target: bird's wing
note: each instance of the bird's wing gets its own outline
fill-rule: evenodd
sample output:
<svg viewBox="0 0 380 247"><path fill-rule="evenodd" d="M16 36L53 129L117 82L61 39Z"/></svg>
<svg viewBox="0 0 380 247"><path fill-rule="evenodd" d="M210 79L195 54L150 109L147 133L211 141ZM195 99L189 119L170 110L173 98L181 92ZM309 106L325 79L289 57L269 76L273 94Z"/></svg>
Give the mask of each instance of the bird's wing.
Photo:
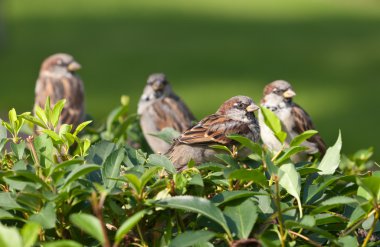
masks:
<svg viewBox="0 0 380 247"><path fill-rule="evenodd" d="M83 84L80 78L76 76L69 77L63 77L59 78L53 77L43 76L38 79L36 86L35 97L35 104L43 108L45 105L46 100L49 95L52 106L62 99L66 99L66 103L62 111L60 119L60 123L73 124L75 128L83 119L84 115L84 93Z"/></svg>
<svg viewBox="0 0 380 247"><path fill-rule="evenodd" d="M248 125L238 121L226 118L227 117L220 115L214 114L205 118L196 125L182 133L182 135L176 140L180 143L189 144L217 144L228 145L233 143L234 141L226 137L231 134L237 134L245 132L249 129Z"/></svg>
<svg viewBox="0 0 380 247"><path fill-rule="evenodd" d="M295 104L292 108L292 115L293 115L295 119L295 123L294 130L298 133L300 134L308 130L315 130L315 128L312 122L310 117L305 110L302 109L299 105ZM316 144L320 153L324 154L326 150L326 146L323 140L319 134L317 134L308 139L308 141Z"/></svg>
<svg viewBox="0 0 380 247"><path fill-rule="evenodd" d="M160 130L166 127L170 127L181 133L190 127L192 123L195 119L193 115L184 103L178 98L178 99L170 97L166 97L161 100L153 104L154 111L158 116L152 120L155 121L155 126Z"/></svg>

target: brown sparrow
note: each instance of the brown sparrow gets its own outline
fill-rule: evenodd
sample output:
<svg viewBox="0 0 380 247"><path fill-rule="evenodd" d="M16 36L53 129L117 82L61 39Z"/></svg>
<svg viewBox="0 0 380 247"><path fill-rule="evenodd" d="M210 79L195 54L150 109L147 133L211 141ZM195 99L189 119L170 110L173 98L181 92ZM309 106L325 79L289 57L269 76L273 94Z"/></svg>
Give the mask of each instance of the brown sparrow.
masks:
<svg viewBox="0 0 380 247"><path fill-rule="evenodd" d="M46 58L42 64L37 82L36 81L35 96L35 107L38 106L44 108L47 97L49 96L52 106L62 99L66 99L66 103L62 111L58 127L62 124L72 124L74 128L84 121L85 116L84 107L84 88L83 83L79 76L75 72L81 68L81 65L70 55L62 53L58 53Z"/></svg>
<svg viewBox="0 0 380 247"><path fill-rule="evenodd" d="M310 117L300 106L293 102L292 98L296 95L289 82L282 80L277 80L265 86L264 91L264 96L260 104L274 112L281 122L283 131L287 132L287 140L285 140L285 146L287 146L293 138L307 130L315 129ZM267 125L266 127L261 112L259 115L259 121L261 129L261 137L264 143L272 150L276 152L281 150L282 146ZM308 150L304 151L308 154L314 154L318 152L322 155L325 153L326 149L325 144L320 135L316 134L300 145L308 147Z"/></svg>
<svg viewBox="0 0 380 247"><path fill-rule="evenodd" d="M175 130L180 133L189 128L195 119L193 115L185 104L173 91L165 75L160 73L156 73L149 76L142 95L138 104L138 113L140 116L140 123L144 136L152 150L156 153L166 153L170 147L170 144L153 135L158 132L167 127L173 128Z"/></svg>
<svg viewBox="0 0 380 247"><path fill-rule="evenodd" d="M235 96L224 102L215 114L210 115L201 120L198 124L182 133L175 141L166 155L168 156L175 166L177 170L182 170L186 168L189 161L192 160L197 164L217 160L214 156L220 152L209 145L224 145L230 148L238 143L226 137L231 134L238 134L248 138L255 142L259 141L260 135L260 129L253 111L259 110L259 106L255 105L251 98L244 96Z"/></svg>

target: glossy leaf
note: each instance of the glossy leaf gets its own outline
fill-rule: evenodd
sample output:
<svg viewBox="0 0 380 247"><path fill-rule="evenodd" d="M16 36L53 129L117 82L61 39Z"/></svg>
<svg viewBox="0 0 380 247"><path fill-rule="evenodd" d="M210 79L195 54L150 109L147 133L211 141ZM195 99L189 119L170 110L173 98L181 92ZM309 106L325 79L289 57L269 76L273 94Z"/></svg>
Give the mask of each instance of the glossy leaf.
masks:
<svg viewBox="0 0 380 247"><path fill-rule="evenodd" d="M176 209L180 209L197 213L209 218L217 223L225 230L228 235L231 235L230 231L228 227L225 219L222 212L213 204L209 201L203 198L191 196L175 196L177 197L166 198L155 202L156 206L165 207Z"/></svg>
<svg viewBox="0 0 380 247"><path fill-rule="evenodd" d="M23 244L21 236L18 231L16 227L8 227L0 223L0 246L5 247L23 247Z"/></svg>
<svg viewBox="0 0 380 247"><path fill-rule="evenodd" d="M293 138L290 144L291 147L295 146L299 146L300 145L305 141L311 137L318 133L318 131L314 130L307 130L305 131L299 135Z"/></svg>
<svg viewBox="0 0 380 247"><path fill-rule="evenodd" d="M121 149L116 150L109 155L104 164L102 168L103 180L104 183L106 187L111 189L115 187L117 181L113 180L113 178L115 178L119 177L120 173L120 168L125 156L125 151L123 148L119 148Z"/></svg>
<svg viewBox="0 0 380 247"><path fill-rule="evenodd" d="M282 128L281 123L277 116L270 110L265 107L261 107L261 112L264 118L264 121L267 126L272 130L278 140L283 144L286 139L287 135L286 133L282 131Z"/></svg>
<svg viewBox="0 0 380 247"><path fill-rule="evenodd" d="M334 174L339 165L340 161L340 153L342 145L341 134L339 130L339 135L337 140L335 144L331 147L327 149L326 153L317 168L320 170L319 174L322 175L330 175Z"/></svg>
<svg viewBox="0 0 380 247"><path fill-rule="evenodd" d="M175 238L170 243L169 247L175 247L179 246L183 247L196 246L199 244L202 244L207 242L211 239L216 235L216 233L209 231L201 230L197 230L199 231L186 231L180 234Z"/></svg>
<svg viewBox="0 0 380 247"><path fill-rule="evenodd" d="M72 170L68 176L66 178L63 185L62 189L66 188L69 185L74 181L80 177L85 175L93 171L100 169L100 166L97 165L85 164L84 165L78 166Z"/></svg>
<svg viewBox="0 0 380 247"><path fill-rule="evenodd" d="M301 178L299 174L296 170L293 164L289 163L281 166L278 171L279 171L279 183L282 187L286 189L286 191L294 197L296 198L300 214L301 219L303 214L302 211L302 207L300 198L301 182Z"/></svg>
<svg viewBox="0 0 380 247"><path fill-rule="evenodd" d="M103 245L105 241L100 221L95 217L91 215L82 213L76 213L78 214L74 214L70 215L70 221L76 226L80 229L88 234L92 237L97 240Z"/></svg>
<svg viewBox="0 0 380 247"><path fill-rule="evenodd" d="M234 140L238 142L252 151L253 153L261 155L262 153L262 149L260 144L256 143L249 139L245 137L238 135L228 135L227 137L230 139Z"/></svg>
<svg viewBox="0 0 380 247"><path fill-rule="evenodd" d="M59 240L57 241L44 243L43 246L44 247L83 247L83 245L71 240Z"/></svg>
<svg viewBox="0 0 380 247"><path fill-rule="evenodd" d="M249 236L256 222L258 216L257 209L256 205L250 200L248 199L243 202L235 205L227 205L224 210L224 213L227 219L228 225L230 226L231 232L236 234L239 239L245 239L249 238Z"/></svg>
<svg viewBox="0 0 380 247"><path fill-rule="evenodd" d="M155 154L150 154L148 160L148 164L152 166L157 166L165 168L165 170L171 173L175 173L177 172L174 166L171 162L166 156Z"/></svg>
<svg viewBox="0 0 380 247"><path fill-rule="evenodd" d="M30 216L29 220L39 223L42 227L44 229L49 229L54 228L56 224L56 219L55 206L53 203L49 203L43 208L42 208L40 212L31 216Z"/></svg>
<svg viewBox="0 0 380 247"><path fill-rule="evenodd" d="M39 224L32 221L29 221L23 226L21 230L21 234L23 239L23 247L31 247L34 245L41 230L41 226Z"/></svg>
<svg viewBox="0 0 380 247"><path fill-rule="evenodd" d="M115 242L118 243L119 243L130 230L144 217L147 212L146 210L143 210L136 213L131 216L124 222L123 223L117 231L115 237Z"/></svg>

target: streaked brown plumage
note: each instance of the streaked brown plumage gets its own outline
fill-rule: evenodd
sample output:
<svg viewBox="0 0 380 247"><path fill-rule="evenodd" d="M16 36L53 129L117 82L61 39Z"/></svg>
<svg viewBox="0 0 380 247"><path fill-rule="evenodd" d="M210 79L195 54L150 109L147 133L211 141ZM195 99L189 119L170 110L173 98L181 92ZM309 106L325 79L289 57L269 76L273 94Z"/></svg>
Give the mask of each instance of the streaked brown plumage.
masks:
<svg viewBox="0 0 380 247"><path fill-rule="evenodd" d="M288 137L286 141L288 143L296 136L307 130L315 129L310 117L304 109L292 101L292 98L296 95L291 86L288 82L281 80L277 80L267 85L264 89L264 96L261 102L261 104L274 112L280 120L283 126L283 130L287 132ZM305 153L312 154L319 152L324 155L326 148L324 141L319 134L315 134L301 145L307 146L309 148ZM264 143L265 144L275 151L278 151L281 146L269 129L265 126L263 126L264 122L260 120L260 124L262 129L261 136Z"/></svg>
<svg viewBox="0 0 380 247"><path fill-rule="evenodd" d="M259 108L254 103L251 98L244 96L235 96L223 103L216 113L206 117L203 119L196 125L182 133L176 140L168 152L167 155L175 166L177 170L184 170L189 161L192 160L197 164L215 160L215 154L219 153L219 151L208 146L216 144L230 146L238 144L227 137L230 134L238 134L246 137L255 142L259 141L260 131L254 112Z"/></svg>
<svg viewBox="0 0 380 247"><path fill-rule="evenodd" d="M149 77L138 105L138 113L140 116L140 124L145 137L152 150L157 153L166 153L170 146L171 145L157 137L150 135L158 132L167 127L172 128L180 133L189 128L195 119L193 115L183 101L173 92L171 87L164 74L151 74Z"/></svg>
<svg viewBox="0 0 380 247"><path fill-rule="evenodd" d="M58 53L46 58L42 64L37 82L36 81L35 96L35 105L44 108L47 97L49 96L52 106L58 101L62 99L66 99L66 103L62 111L58 127L62 124L72 124L74 129L79 124L84 121L85 116L84 105L84 88L83 83L79 76L75 72L81 68L79 62L78 64L70 54Z"/></svg>

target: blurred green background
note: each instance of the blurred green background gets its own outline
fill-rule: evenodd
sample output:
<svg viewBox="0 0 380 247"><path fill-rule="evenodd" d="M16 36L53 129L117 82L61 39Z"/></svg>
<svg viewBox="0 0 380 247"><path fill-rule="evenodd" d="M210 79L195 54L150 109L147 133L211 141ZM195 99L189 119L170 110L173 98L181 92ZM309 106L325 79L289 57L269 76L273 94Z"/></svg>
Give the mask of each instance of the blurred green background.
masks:
<svg viewBox="0 0 380 247"><path fill-rule="evenodd" d="M198 0L192 1L176 0L144 1L110 0L0 0L0 115L4 117L12 106L19 111L31 111L34 97L34 88L40 65L44 58L56 52L71 53L82 65L81 76L85 83L87 112L98 121L104 120L107 113L118 104L122 93L131 96L131 108L134 113L147 77L151 72L162 72L166 73L174 89L185 101L199 119L215 111L224 100L238 94L249 95L259 102L264 85L276 79L284 79L290 81L297 93L295 101L304 107L312 117L319 131L330 146L338 136L338 129L342 130L344 151L348 153L364 147L375 146L375 150L380 150L379 112L380 100L380 2L375 0L300 0L296 1L272 0L259 1L247 0Z"/></svg>

